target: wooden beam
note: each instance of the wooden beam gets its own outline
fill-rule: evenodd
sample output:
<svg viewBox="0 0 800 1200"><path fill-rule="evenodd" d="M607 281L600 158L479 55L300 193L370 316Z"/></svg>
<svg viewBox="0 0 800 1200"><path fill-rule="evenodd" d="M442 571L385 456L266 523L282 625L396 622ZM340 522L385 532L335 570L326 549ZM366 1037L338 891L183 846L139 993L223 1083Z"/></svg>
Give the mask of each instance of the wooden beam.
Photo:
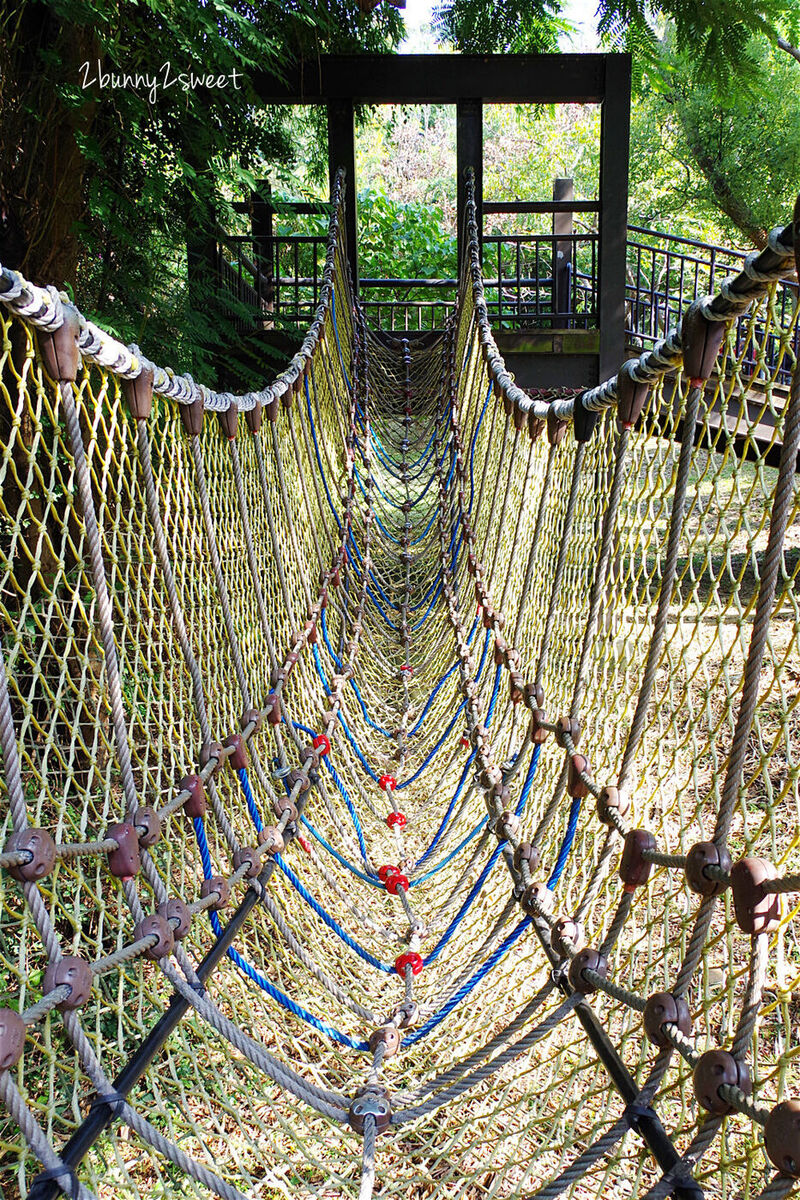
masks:
<svg viewBox="0 0 800 1200"><path fill-rule="evenodd" d="M573 221L574 182L572 178L560 176L554 179L553 190L554 207L552 225L554 237L562 240L554 240L553 272L553 311L559 315L569 313L571 309L571 272L573 253L573 244L571 238L574 232Z"/></svg>
<svg viewBox="0 0 800 1200"><path fill-rule="evenodd" d="M625 356L625 288L631 85L631 55L608 56L605 85L605 96L601 111L599 251L598 272L598 322L601 336L599 374L602 381L618 370Z"/></svg>
<svg viewBox="0 0 800 1200"><path fill-rule="evenodd" d="M252 88L267 103L320 103L338 99L350 99L364 103L454 103L480 95L487 103L598 103L603 101L608 62L628 56L595 54L486 55L365 55L319 56L286 69L281 79L265 72L251 75Z"/></svg>
<svg viewBox="0 0 800 1200"><path fill-rule="evenodd" d="M460 266L465 250L466 170L471 167L474 173L476 214L479 239L482 239L483 226L482 209L483 179L483 107L480 99L462 99L457 104L457 222L458 258Z"/></svg>
<svg viewBox="0 0 800 1200"><path fill-rule="evenodd" d="M327 103L328 129L328 155L330 188L332 197L336 171L343 166L346 174L345 189L345 232L347 251L351 267L354 287L358 289L358 252L357 189L355 161L355 131L354 104L352 99L333 99Z"/></svg>

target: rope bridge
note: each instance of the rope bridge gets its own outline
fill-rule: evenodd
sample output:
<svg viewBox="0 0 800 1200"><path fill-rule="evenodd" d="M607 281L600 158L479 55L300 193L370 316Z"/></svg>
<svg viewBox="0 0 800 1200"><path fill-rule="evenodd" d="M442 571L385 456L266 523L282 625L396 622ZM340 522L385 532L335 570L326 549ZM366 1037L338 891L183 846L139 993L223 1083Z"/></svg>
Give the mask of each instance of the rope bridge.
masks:
<svg viewBox="0 0 800 1200"><path fill-rule="evenodd" d="M791 367L797 308L776 303L800 242L800 213L714 295L694 305L678 328L602 386L578 393L524 394L503 367L487 320L473 203L455 313L443 337L420 343L370 331L349 285L338 176L320 306L297 357L263 392L233 397L156 366L87 322L63 297L2 269L0 727L5 785L0 1043L4 1193L33 1197L317 1196L480 1197L785 1197L800 1174L798 859L797 451L800 440L800 371L787 397L774 381ZM756 381L782 453L776 470L748 440L748 391ZM746 312L749 335L733 343L730 323Z"/></svg>

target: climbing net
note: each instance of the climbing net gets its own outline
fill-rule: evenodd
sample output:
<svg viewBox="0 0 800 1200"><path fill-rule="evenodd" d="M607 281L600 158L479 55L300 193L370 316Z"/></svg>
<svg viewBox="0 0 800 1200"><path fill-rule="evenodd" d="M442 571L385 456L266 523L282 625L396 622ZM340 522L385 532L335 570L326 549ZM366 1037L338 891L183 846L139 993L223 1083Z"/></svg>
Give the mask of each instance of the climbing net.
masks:
<svg viewBox="0 0 800 1200"><path fill-rule="evenodd" d="M503 368L486 315L473 204L455 314L444 335L402 340L368 329L349 285L338 178L319 310L291 366L262 392L232 397L159 367L102 333L59 296L2 269L0 727L7 809L3 828L0 1065L4 1188L27 1196L371 1196L428 1197L787 1196L800 1169L800 1086L794 1078L800 980L796 730L798 725L796 462L800 437L800 386L785 387L798 306L777 305L800 233L788 226L654 348L590 391L525 394Z"/></svg>

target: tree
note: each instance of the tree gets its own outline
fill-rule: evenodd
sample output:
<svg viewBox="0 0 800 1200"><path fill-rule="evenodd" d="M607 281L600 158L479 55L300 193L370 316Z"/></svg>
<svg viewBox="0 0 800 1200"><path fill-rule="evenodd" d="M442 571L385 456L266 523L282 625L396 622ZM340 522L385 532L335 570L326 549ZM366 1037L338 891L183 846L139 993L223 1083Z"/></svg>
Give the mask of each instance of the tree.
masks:
<svg viewBox="0 0 800 1200"><path fill-rule="evenodd" d="M398 12L386 4L366 19L355 0L260 0L212 0L200 5L177 0L22 0L5 17L0 57L0 262L22 270L37 282L55 282L73 289L80 303L126 339L147 335L150 352L196 340L191 321L203 316L186 312L185 245L187 228L197 237L212 237L217 222L230 217L230 200L273 160L288 162L293 158L292 119L289 110L264 110L249 82L251 74L331 50L386 49L396 45L403 27Z"/></svg>

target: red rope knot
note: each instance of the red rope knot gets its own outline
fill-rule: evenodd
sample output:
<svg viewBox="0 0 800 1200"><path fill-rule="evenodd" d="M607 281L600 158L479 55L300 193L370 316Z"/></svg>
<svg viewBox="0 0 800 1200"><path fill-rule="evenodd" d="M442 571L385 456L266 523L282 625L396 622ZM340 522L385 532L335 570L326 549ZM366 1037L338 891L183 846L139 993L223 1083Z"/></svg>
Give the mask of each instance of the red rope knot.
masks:
<svg viewBox="0 0 800 1200"><path fill-rule="evenodd" d="M407 816L401 811L392 811L387 815L386 820L387 825L391 828L405 828L407 824Z"/></svg>
<svg viewBox="0 0 800 1200"><path fill-rule="evenodd" d="M387 892L393 895L397 895L398 890L401 889L407 893L409 886L409 880L405 875L398 871L390 876L386 880L385 885Z"/></svg>
<svg viewBox="0 0 800 1200"><path fill-rule="evenodd" d="M388 774L380 775L379 782L379 787L385 791L394 791L397 785L396 778Z"/></svg>
<svg viewBox="0 0 800 1200"><path fill-rule="evenodd" d="M422 972L424 964L421 955L415 952L406 952L398 957L395 962L395 970L402 979L405 979L405 975L406 967L410 967L413 975L418 975Z"/></svg>

